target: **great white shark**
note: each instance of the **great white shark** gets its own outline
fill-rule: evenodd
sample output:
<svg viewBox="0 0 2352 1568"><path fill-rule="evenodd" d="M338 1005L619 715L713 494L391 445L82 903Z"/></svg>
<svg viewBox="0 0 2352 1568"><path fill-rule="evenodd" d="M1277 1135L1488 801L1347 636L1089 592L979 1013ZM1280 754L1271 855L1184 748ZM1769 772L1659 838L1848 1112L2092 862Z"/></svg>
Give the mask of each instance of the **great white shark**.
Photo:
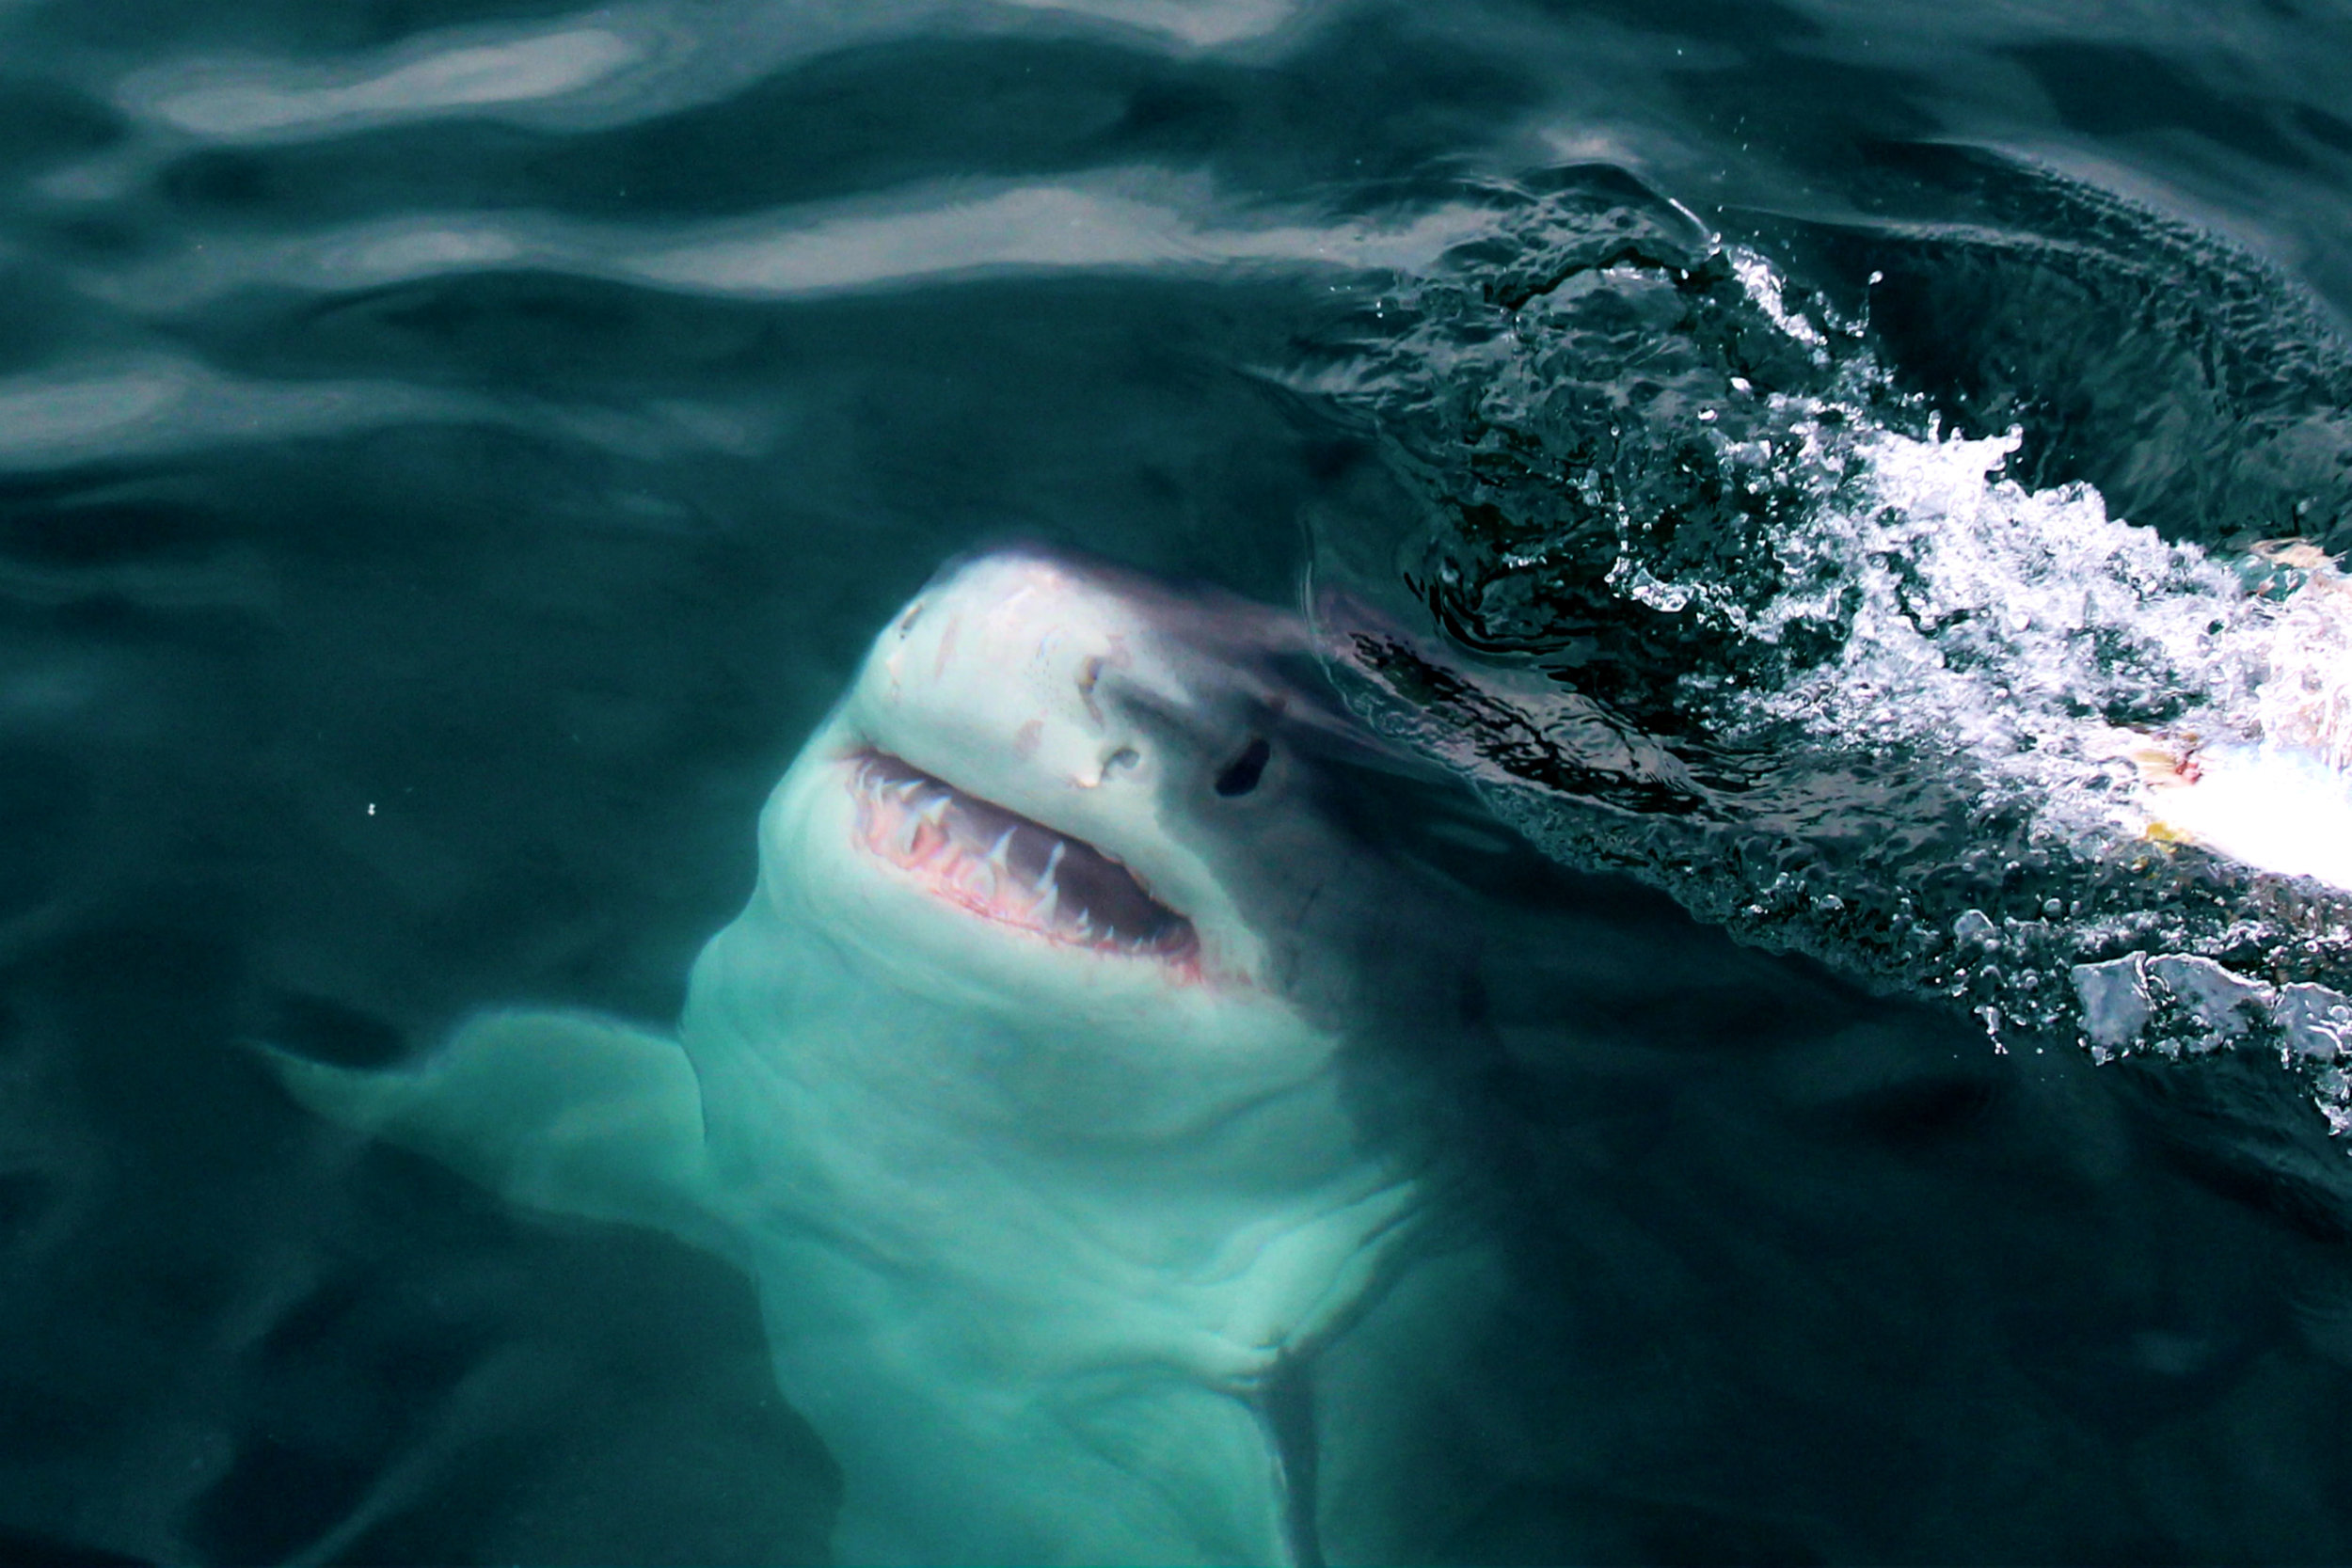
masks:
<svg viewBox="0 0 2352 1568"><path fill-rule="evenodd" d="M974 558L934 579L881 632L849 690L773 790L757 822L757 885L745 910L701 951L675 1033L572 1011L496 1010L477 1017L416 1066L363 1072L276 1053L290 1089L318 1113L441 1161L520 1206L657 1227L737 1261L757 1282L778 1386L829 1445L843 1476L836 1555L864 1562L1313 1562L1380 1539L1339 1513L1388 1494L1369 1420L1363 1368L1412 1343L1392 1323L1357 1334L1354 1370L1333 1350L1418 1262L1459 1252L1459 1181L1438 1132L1459 973L1425 888L1351 825L1315 705L1278 673L1283 617L1033 551Z"/></svg>

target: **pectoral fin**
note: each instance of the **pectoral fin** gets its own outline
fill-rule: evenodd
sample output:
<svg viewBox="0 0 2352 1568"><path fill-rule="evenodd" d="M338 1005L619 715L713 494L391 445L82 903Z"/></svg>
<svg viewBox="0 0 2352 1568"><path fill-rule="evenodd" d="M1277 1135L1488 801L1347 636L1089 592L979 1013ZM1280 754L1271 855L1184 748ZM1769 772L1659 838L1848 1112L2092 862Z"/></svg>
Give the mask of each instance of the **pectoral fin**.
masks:
<svg viewBox="0 0 2352 1568"><path fill-rule="evenodd" d="M591 1218L651 1226L716 1250L728 1251L704 1145L700 1091L691 1065L675 1038L588 1014L501 1010L475 1017L435 1054L412 1069L368 1071L336 1067L270 1049L268 1055L286 1087L303 1104L331 1120L434 1158L517 1205Z"/></svg>

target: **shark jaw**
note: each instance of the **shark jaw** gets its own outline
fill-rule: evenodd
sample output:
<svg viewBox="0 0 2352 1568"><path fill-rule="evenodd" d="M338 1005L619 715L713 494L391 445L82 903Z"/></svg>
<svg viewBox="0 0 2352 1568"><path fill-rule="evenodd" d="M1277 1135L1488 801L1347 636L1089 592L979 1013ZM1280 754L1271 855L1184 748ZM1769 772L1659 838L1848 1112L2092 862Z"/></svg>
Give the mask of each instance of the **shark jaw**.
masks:
<svg viewBox="0 0 2352 1568"><path fill-rule="evenodd" d="M1103 956L1162 964L1180 979L1199 979L1200 942L1192 922L1153 896L1126 866L1090 844L970 793L875 747L854 751L845 762L846 784L853 802L856 844L937 899L1028 936Z"/></svg>

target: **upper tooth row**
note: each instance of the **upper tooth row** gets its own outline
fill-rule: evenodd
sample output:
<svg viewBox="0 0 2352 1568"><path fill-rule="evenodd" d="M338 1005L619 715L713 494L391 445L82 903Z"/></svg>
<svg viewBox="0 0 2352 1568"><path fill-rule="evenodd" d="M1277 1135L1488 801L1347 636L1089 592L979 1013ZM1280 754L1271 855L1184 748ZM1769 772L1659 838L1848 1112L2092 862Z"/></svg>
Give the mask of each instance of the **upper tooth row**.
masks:
<svg viewBox="0 0 2352 1568"><path fill-rule="evenodd" d="M1057 919L1061 902L1057 873L1068 848L1067 841L1056 835L1045 865L1030 887L1041 900L1030 911L1032 919L1073 928L1085 941L1099 942L1116 934L1083 911L1073 918ZM955 799L953 791L927 778L898 780L883 785L880 792L893 796L911 811L902 847L911 851L923 823L946 831L946 814ZM1006 827L980 860L1001 879L1014 876L1007 855L1010 843L1019 828L1018 824ZM1140 945L1144 939L1138 938L1127 945ZM987 890L992 897L996 888Z"/></svg>

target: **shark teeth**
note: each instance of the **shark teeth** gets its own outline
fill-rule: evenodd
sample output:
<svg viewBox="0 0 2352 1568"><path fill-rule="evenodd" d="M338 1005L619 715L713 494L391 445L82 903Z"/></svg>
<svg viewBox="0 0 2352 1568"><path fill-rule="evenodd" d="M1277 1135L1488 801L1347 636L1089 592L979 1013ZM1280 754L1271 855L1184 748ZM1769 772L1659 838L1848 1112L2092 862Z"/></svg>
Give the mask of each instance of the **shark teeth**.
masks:
<svg viewBox="0 0 2352 1568"><path fill-rule="evenodd" d="M1198 949L1192 923L1153 897L1124 865L1088 844L963 791L883 752L868 750L856 757L851 774L858 836L869 851L912 874L935 895L983 916L1089 950L1144 958L1183 958Z"/></svg>

